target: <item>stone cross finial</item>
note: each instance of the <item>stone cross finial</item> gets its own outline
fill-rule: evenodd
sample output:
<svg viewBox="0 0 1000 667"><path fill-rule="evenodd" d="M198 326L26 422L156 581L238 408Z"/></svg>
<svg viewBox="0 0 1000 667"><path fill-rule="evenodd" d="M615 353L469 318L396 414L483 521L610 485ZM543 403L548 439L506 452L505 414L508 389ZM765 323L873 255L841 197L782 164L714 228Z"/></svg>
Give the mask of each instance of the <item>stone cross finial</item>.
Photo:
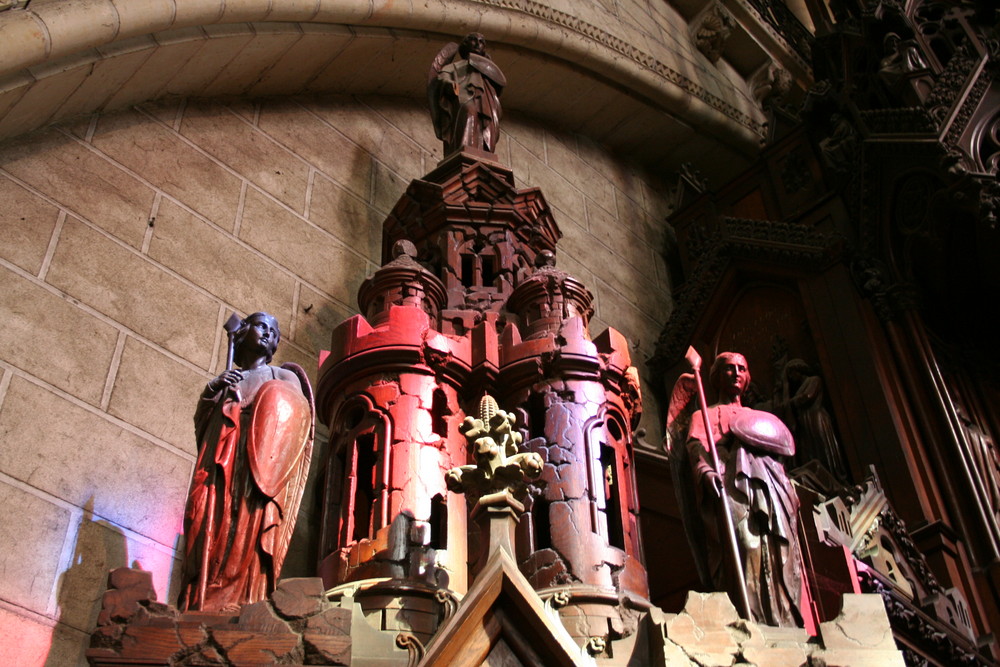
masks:
<svg viewBox="0 0 1000 667"><path fill-rule="evenodd" d="M495 400L489 395L484 395L480 402L479 418L466 417L460 428L472 448L476 464L453 468L446 475L447 487L454 492L470 494L479 497L479 504L487 504L501 496L507 496L519 505L527 492L527 480L537 478L541 472L544 463L538 453L530 452L518 453L518 446L522 440L521 434L515 430L516 416L501 410Z"/></svg>

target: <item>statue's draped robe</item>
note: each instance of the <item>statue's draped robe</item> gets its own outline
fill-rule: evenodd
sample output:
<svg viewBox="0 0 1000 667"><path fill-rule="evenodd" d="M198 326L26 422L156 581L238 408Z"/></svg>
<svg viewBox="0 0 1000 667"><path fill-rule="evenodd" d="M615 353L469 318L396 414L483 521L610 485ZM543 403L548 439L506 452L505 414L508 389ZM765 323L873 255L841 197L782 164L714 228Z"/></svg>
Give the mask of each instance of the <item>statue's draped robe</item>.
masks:
<svg viewBox="0 0 1000 667"><path fill-rule="evenodd" d="M312 443L312 421L311 390L300 368L288 364L300 378L300 385L278 378L281 371L269 366L248 373L265 373L265 377L245 377L236 388L201 397L194 419L199 451L185 513L185 546L179 608L216 611L264 599L272 590L287 551L311 455Z"/></svg>
<svg viewBox="0 0 1000 667"><path fill-rule="evenodd" d="M793 412L791 424L796 435L796 445L799 450L799 458L803 463L813 459L820 461L835 478L842 482L848 480L840 448L835 436L833 424L828 413L823 406L823 388L821 379L817 376L809 376L804 378L794 394L792 401Z"/></svg>
<svg viewBox="0 0 1000 667"><path fill-rule="evenodd" d="M733 404L721 404L708 408L726 491L730 500L753 620L770 625L801 627L801 555L797 534L798 497L784 470L780 457L795 453L790 437L783 443L752 443L735 436L732 425L738 418L751 419L759 417L770 425L778 420L772 415ZM700 412L692 416L687 443L689 459L694 472L696 500L709 542L707 558L712 582L717 589L730 591L732 586L726 574L728 546L720 514L721 502L709 489L703 478L712 468Z"/></svg>
<svg viewBox="0 0 1000 667"><path fill-rule="evenodd" d="M498 138L501 109L499 98L506 81L501 71L488 57L470 53L468 59L460 59L441 68L433 85L433 103L439 107L433 110L436 134L443 141L446 154L466 147L493 152Z"/></svg>

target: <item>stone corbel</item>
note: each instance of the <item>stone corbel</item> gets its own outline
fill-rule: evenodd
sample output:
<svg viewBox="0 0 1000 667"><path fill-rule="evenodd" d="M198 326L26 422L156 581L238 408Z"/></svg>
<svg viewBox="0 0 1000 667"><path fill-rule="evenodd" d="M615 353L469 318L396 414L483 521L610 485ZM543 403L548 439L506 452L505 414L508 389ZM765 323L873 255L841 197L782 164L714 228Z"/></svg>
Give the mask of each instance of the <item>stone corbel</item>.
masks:
<svg viewBox="0 0 1000 667"><path fill-rule="evenodd" d="M793 77L788 70L771 61L761 66L751 77L748 83L753 97L762 110L766 111L782 104L792 87Z"/></svg>
<svg viewBox="0 0 1000 667"><path fill-rule="evenodd" d="M721 56L726 43L736 25L735 19L721 3L717 2L704 11L698 19L691 25L691 33L697 49L713 64L717 63Z"/></svg>

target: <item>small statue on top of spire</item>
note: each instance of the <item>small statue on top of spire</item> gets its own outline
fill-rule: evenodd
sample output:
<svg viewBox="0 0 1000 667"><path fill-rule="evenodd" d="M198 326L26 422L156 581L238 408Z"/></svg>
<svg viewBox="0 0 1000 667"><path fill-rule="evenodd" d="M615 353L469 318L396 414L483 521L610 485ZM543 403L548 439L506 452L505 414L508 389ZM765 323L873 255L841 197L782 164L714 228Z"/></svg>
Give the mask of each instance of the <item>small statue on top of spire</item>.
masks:
<svg viewBox="0 0 1000 667"><path fill-rule="evenodd" d="M444 46L433 60L428 76L428 95L432 119L437 137L443 141L445 155L467 148L493 153L499 134L501 107L499 99L506 82L504 75L486 52L484 35L470 32L459 45L451 42Z"/></svg>

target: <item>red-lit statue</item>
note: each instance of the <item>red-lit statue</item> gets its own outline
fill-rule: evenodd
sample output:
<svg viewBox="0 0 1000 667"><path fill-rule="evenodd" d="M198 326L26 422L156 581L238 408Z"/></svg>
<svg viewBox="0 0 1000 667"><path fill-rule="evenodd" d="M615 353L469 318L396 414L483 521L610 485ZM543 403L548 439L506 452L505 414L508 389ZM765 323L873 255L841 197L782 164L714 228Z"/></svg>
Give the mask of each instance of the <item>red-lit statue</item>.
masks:
<svg viewBox="0 0 1000 667"><path fill-rule="evenodd" d="M255 313L233 326L230 354L241 370L228 369L206 385L194 417L199 452L185 513L185 545L179 609L217 611L264 599L274 588L289 545L310 462L313 440L312 390L302 368L292 363L279 367L269 365L281 336L276 319L267 313Z"/></svg>
<svg viewBox="0 0 1000 667"><path fill-rule="evenodd" d="M437 137L443 141L445 155L466 148L494 152L499 133L501 110L499 98L506 83L505 76L485 52L485 39L481 33L469 33L460 45L453 42L443 47L433 61L428 77L428 93L432 119Z"/></svg>
<svg viewBox="0 0 1000 667"><path fill-rule="evenodd" d="M797 537L798 497L785 472L781 458L794 454L795 448L790 432L775 415L741 406L741 398L751 379L744 356L726 351L716 358L709 377L719 393L719 402L690 416L690 425L684 433L682 415L694 392L695 377L687 374L681 377L674 389L668 419L671 458L675 465L675 482L682 490L686 527L705 585L730 592L737 606L746 606L753 621L771 625L801 627L801 555ZM712 441L708 439L704 424L706 411L712 432ZM739 563L743 583L739 581L734 563ZM717 468L711 450L713 443L719 460ZM726 504L732 521L724 519Z"/></svg>

